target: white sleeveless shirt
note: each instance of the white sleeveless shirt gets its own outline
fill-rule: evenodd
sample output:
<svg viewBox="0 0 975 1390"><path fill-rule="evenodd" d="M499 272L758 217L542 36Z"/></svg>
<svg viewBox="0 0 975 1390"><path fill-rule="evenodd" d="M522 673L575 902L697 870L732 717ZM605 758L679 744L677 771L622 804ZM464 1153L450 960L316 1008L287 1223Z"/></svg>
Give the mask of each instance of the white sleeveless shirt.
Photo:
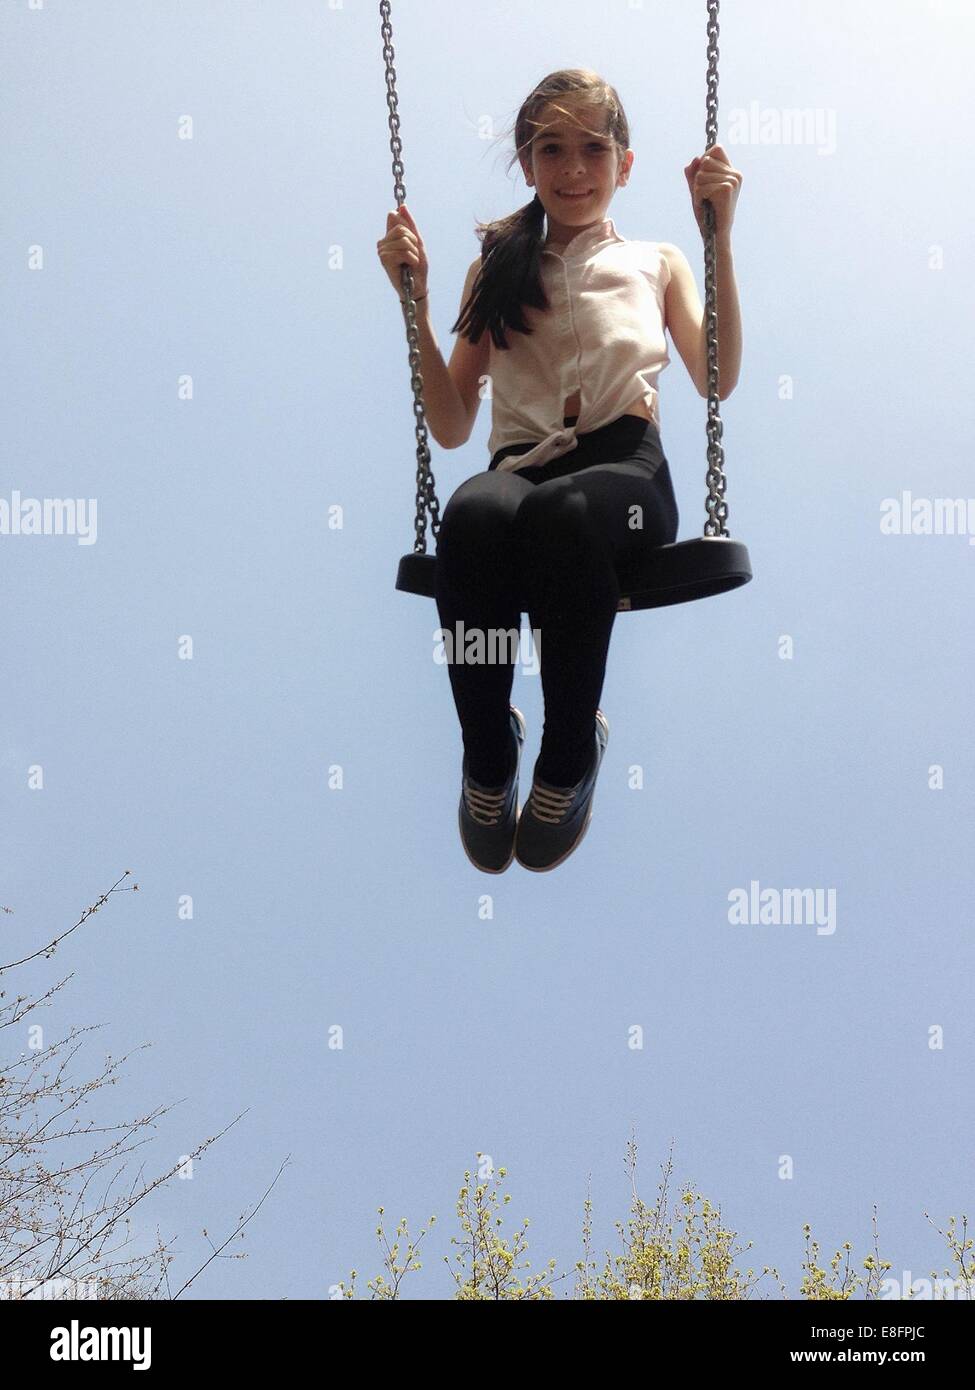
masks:
<svg viewBox="0 0 975 1390"><path fill-rule="evenodd" d="M574 235L561 253L542 247L540 274L552 308L546 311L525 306L525 321L534 331L528 335L505 327L509 350L490 344L489 366L492 396L492 428L488 443L490 457L507 445L539 440L529 452L507 456L498 463L497 471L540 465L578 447L577 433L588 433L612 422L639 401L646 402L658 429L660 421L657 377L670 360L665 333L664 296L671 272L658 242L627 240L619 235L609 217ZM578 417L573 425L563 424L563 403L575 392L581 393Z"/></svg>

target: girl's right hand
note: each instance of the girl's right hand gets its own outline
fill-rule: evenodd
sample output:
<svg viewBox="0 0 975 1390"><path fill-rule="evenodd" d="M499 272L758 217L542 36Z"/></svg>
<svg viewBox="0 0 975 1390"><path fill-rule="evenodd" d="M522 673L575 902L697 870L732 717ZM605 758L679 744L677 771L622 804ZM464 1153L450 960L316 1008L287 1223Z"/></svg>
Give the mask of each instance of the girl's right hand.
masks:
<svg viewBox="0 0 975 1390"><path fill-rule="evenodd" d="M401 271L402 265L409 265L413 272L413 293L415 299L427 293L428 262L422 238L410 213L404 203L396 210L387 214L387 234L377 244L377 250L381 261L401 301L406 300Z"/></svg>

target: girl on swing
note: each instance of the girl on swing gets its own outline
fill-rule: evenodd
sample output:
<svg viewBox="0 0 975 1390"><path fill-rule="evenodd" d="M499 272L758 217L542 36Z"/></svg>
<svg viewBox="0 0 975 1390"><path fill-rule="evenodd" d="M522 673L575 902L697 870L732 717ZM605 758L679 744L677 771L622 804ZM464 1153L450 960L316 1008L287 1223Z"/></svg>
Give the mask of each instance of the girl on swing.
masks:
<svg viewBox="0 0 975 1390"><path fill-rule="evenodd" d="M666 328L701 396L708 395L705 313L689 263L676 245L624 239L606 213L616 188L627 185L633 160L626 117L615 89L590 70L570 69L550 73L523 102L515 123L516 155L534 199L511 215L477 227L483 248L466 276L450 365L444 364L430 322L425 245L406 205L388 214L386 236L376 244L381 262L402 300L401 266L413 271L426 416L433 439L445 450L463 446L473 430L485 375L491 379L490 467L460 484L441 515L437 552L436 601L443 629L519 630L523 610L538 638L545 724L529 797L518 813L518 777L526 729L523 714L510 703L514 664L447 664L464 747L459 821L462 843L470 861L483 872L502 873L514 858L531 871L551 870L573 853L589 825L597 776L608 741L608 722L598 707L620 592L616 566L636 549L675 542L679 517L667 461L661 446L656 378L668 362ZM698 227L705 235L704 199L714 205L721 399L736 385L741 359L740 312L729 237L742 177L717 144L685 168Z"/></svg>

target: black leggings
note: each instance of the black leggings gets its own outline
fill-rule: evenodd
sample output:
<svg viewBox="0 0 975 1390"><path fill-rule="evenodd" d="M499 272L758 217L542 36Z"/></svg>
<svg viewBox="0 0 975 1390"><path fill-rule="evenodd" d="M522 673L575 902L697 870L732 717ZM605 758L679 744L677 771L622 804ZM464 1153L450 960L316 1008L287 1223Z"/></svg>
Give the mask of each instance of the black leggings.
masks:
<svg viewBox="0 0 975 1390"><path fill-rule="evenodd" d="M603 685L610 638L620 596L616 563L647 546L674 542L679 518L669 470L656 425L637 416L624 415L600 429L577 436L578 447L541 466L498 472L495 465L507 454L525 453L533 443L508 446L494 455L488 468L463 482L450 497L441 517L437 546L436 599L441 625L451 636L474 628L519 631L523 610L536 633L544 702L544 723L537 774L557 786L571 786L585 774L593 757L596 713ZM470 777L488 786L499 786L508 775L510 740L508 711L515 661L473 663L447 659ZM642 507L642 530L633 526L634 506ZM496 647L494 657L508 654Z"/></svg>

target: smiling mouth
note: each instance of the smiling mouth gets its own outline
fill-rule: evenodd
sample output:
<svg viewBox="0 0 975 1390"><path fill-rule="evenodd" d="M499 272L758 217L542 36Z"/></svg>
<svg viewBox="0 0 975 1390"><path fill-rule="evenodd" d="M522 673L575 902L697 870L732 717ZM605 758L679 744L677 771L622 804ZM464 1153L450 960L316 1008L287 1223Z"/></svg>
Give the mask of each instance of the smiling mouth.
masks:
<svg viewBox="0 0 975 1390"><path fill-rule="evenodd" d="M583 190L574 192L570 191L562 191L560 190L556 192L560 197L572 199L581 199L590 196L594 190Z"/></svg>

